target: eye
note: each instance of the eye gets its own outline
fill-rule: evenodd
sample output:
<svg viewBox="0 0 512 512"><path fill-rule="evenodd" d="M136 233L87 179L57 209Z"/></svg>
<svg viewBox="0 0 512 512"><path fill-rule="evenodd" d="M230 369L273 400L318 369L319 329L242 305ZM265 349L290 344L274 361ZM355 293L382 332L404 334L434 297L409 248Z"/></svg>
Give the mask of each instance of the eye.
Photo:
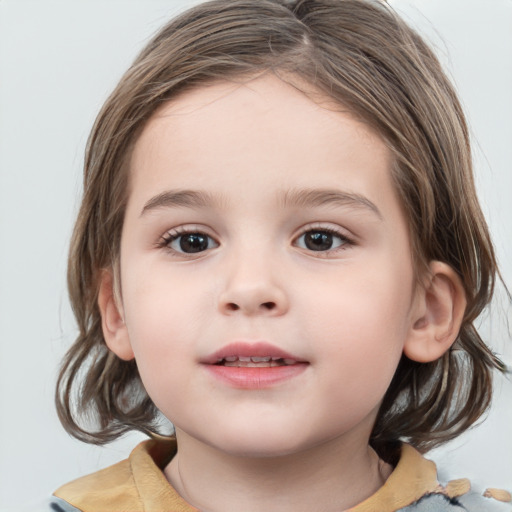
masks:
<svg viewBox="0 0 512 512"><path fill-rule="evenodd" d="M312 229L307 231L297 238L296 245L301 248L318 252L327 251L339 248L352 243L347 237L340 233L330 229L323 228L321 229Z"/></svg>
<svg viewBox="0 0 512 512"><path fill-rule="evenodd" d="M165 234L162 238L160 246L168 248L178 253L193 254L202 252L218 247L219 245L214 239L206 234L201 232L183 231L172 231Z"/></svg>

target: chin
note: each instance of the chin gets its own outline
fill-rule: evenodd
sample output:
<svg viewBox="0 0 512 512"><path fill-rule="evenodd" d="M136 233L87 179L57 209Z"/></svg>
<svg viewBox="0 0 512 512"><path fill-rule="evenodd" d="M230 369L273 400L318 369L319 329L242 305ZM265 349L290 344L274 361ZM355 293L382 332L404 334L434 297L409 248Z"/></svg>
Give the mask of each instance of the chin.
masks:
<svg viewBox="0 0 512 512"><path fill-rule="evenodd" d="M210 433L206 442L211 446L225 453L235 457L256 458L270 458L283 457L297 453L306 450L316 444L311 440L305 439L300 435L300 431L297 427L285 430L276 426L270 429L264 429L259 426L243 430L229 428L222 432Z"/></svg>

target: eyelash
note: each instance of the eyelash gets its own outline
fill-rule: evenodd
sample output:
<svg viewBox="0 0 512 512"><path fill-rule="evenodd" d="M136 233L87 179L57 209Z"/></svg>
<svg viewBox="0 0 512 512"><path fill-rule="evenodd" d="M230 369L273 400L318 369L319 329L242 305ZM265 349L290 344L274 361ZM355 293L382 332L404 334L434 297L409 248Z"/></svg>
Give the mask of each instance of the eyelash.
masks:
<svg viewBox="0 0 512 512"><path fill-rule="evenodd" d="M343 233L339 230L333 228L322 226L316 227L309 227L306 229L298 236L294 240L295 244L297 244L297 241L309 233L318 233L327 234L338 238L341 242L339 246L325 250L315 251L311 249L305 248L309 252L314 253L321 257L327 257L333 253L346 250L351 247L355 245L355 241L350 237Z"/></svg>
<svg viewBox="0 0 512 512"><path fill-rule="evenodd" d="M336 247L317 251L303 247L300 248L312 253L316 253L320 257L326 257L330 254L345 250L355 245L355 241L350 237L338 230L330 227L319 226L317 227L309 227L301 232L301 234L294 238L294 245L297 245L297 241L309 233L318 233L327 234L336 237L340 240L340 244ZM200 254L210 249L218 247L219 243L214 241L216 245L215 247L207 247L206 249L195 252L182 252L172 248L171 245L174 242L187 235L201 235L210 240L215 240L201 229L193 229L180 227L169 231L164 234L156 244L157 248L161 248L165 249L174 256L181 255L187 255Z"/></svg>
<svg viewBox="0 0 512 512"><path fill-rule="evenodd" d="M215 240L210 236L203 231L205 230L187 228L179 227L181 228L176 228L165 233L160 239L157 244L157 247L165 249L173 256L180 255L184 255L199 254L206 251L199 251L196 253L192 252L192 253L181 252L174 249L171 246L172 243L187 235L201 235L205 236L208 240Z"/></svg>

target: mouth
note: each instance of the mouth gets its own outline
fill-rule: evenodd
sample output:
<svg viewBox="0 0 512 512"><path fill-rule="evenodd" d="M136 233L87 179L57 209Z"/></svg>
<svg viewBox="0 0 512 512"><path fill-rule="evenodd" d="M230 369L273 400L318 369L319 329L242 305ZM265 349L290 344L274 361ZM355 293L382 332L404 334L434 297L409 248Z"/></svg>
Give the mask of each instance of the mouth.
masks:
<svg viewBox="0 0 512 512"><path fill-rule="evenodd" d="M231 367L269 367L288 366L308 362L303 359L289 353L278 347L264 341L254 342L237 341L229 344L205 358L202 363L211 365Z"/></svg>
<svg viewBox="0 0 512 512"><path fill-rule="evenodd" d="M243 367L264 368L286 366L293 365L297 363L296 359L267 356L247 356L249 357L241 356L227 356L218 360L214 365L232 367Z"/></svg>
<svg viewBox="0 0 512 512"><path fill-rule="evenodd" d="M209 373L216 378L232 387L243 389L258 389L271 388L298 376L309 366L309 362L266 342L249 343L245 342L237 342L225 346L202 361Z"/></svg>

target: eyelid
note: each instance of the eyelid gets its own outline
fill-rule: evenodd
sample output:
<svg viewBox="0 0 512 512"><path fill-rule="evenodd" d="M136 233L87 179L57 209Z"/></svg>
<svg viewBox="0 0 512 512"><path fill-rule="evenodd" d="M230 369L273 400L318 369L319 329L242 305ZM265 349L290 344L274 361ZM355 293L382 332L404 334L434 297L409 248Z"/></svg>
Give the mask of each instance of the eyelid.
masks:
<svg viewBox="0 0 512 512"><path fill-rule="evenodd" d="M353 241L355 242L358 237L348 229L337 224L332 222L315 221L306 224L297 229L296 229L295 233L292 238L294 240L305 233L309 231L324 231L332 233Z"/></svg>
<svg viewBox="0 0 512 512"><path fill-rule="evenodd" d="M192 224L188 225L183 225L171 228L165 231L154 244L156 248L167 250L171 255L181 257L196 258L220 246L219 238L217 234L212 234L212 230L203 225ZM343 242L340 246L329 249L317 251L301 247L298 248L320 257L326 257L333 253L346 250L351 247L357 245L357 237L348 230L338 225L326 222L314 222L303 226L296 231L292 238L292 245L297 246L297 241L308 232L315 231L329 233L340 238ZM216 246L194 253L189 253L176 250L170 247L170 243L187 234L203 234L214 242Z"/></svg>
<svg viewBox="0 0 512 512"><path fill-rule="evenodd" d="M203 226L195 225L184 225L175 227L167 230L160 236L155 244L156 248L167 250L173 256L196 258L211 250L219 247L220 243L217 239L217 236L211 234L211 230ZM204 235L215 242L216 245L203 251L199 251L196 253L189 253L178 251L170 247L170 243L187 234L200 234Z"/></svg>
<svg viewBox="0 0 512 512"><path fill-rule="evenodd" d="M330 254L346 250L351 247L357 245L356 236L352 234L346 229L340 226L329 223L314 222L301 227L292 239L292 244L296 246L299 239L307 233L312 231L325 232L337 236L344 241L340 246L322 251L315 251L300 247L298 248L321 257L326 257Z"/></svg>

